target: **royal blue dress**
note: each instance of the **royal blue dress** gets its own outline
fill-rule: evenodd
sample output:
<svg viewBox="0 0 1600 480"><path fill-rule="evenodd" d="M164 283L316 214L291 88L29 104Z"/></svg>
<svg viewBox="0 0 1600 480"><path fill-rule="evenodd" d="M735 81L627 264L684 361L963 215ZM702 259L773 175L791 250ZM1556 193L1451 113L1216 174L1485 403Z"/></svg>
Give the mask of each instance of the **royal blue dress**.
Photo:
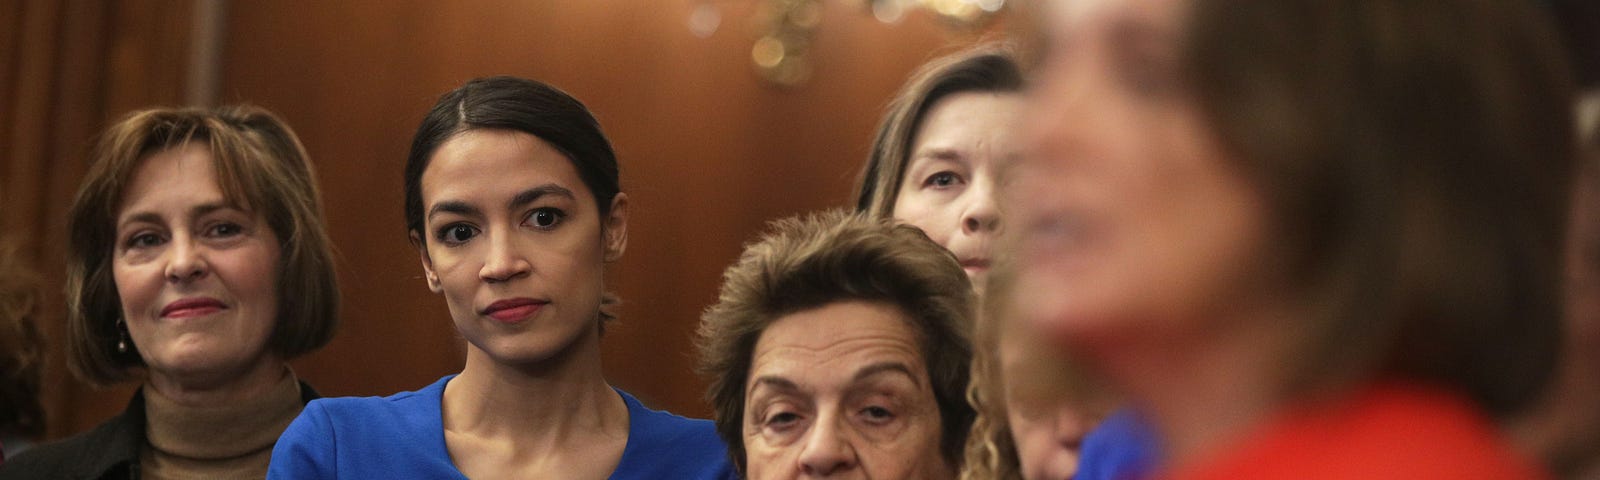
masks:
<svg viewBox="0 0 1600 480"><path fill-rule="evenodd" d="M273 450L268 479L465 479L450 459L445 443L441 407L442 393L452 374L416 392L404 392L387 397L324 398L310 402L282 435ZM737 479L723 444L711 421L685 418L670 413L649 409L628 393L616 390L625 402L630 416L629 436L619 463L610 479Z"/></svg>

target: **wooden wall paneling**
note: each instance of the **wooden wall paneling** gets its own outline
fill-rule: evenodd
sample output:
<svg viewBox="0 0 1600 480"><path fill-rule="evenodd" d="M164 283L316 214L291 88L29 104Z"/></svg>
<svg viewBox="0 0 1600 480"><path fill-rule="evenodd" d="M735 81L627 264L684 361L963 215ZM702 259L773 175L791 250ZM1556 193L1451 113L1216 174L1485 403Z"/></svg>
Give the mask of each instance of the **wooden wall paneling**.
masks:
<svg viewBox="0 0 1600 480"><path fill-rule="evenodd" d="M78 406L88 390L74 380L65 367L63 350L65 307L60 288L64 278L64 227L58 215L62 210L63 184L74 184L82 169L60 160L62 155L70 151L71 138L88 136L90 132L66 123L76 112L63 112L60 107L79 93L62 84L63 75L95 74L77 69L84 64L93 64L95 35L86 38L73 35L87 29L98 33L100 16L94 6L83 2L30 2L13 6L7 56L6 71L3 143L0 153L0 198L0 231L6 232L7 241L15 242L23 263L41 275L39 308L34 319L47 341L41 400L46 405L47 439L74 431L86 412Z"/></svg>
<svg viewBox="0 0 1600 480"><path fill-rule="evenodd" d="M183 55L188 49L187 30L172 23L185 20L185 2L113 2L71 0L56 2L9 2L0 9L6 40L0 43L0 58L4 58L0 112L0 227L21 245L26 259L43 276L41 307L37 319L47 340L49 355L45 366L43 396L49 422L46 438L58 438L90 428L123 408L133 385L102 390L89 388L71 376L64 362L65 302L63 296L67 210L85 171L91 141L99 130L131 109L156 104L177 104L182 87Z"/></svg>
<svg viewBox="0 0 1600 480"><path fill-rule="evenodd" d="M380 395L417 388L460 367L462 349L441 299L425 290L415 253L406 243L401 216L400 173L411 132L437 96L472 77L510 73L548 81L574 94L593 109L621 155L624 188L634 200L627 256L610 270L611 287L623 297L622 317L603 341L609 378L656 406L700 417L710 413L701 398L704 383L692 374L692 334L700 312L714 300L722 271L765 222L785 215L845 204L882 107L912 69L949 45L971 43L973 36L946 30L931 19L915 15L896 25L882 25L851 2L823 2L823 18L813 50L817 67L810 83L791 90L768 85L750 70L754 1L717 1L724 15L719 29L706 39L693 36L685 22L698 0L639 2L617 0L525 2L397 2L370 0L330 1L237 2L230 6L221 78L223 102L250 101L277 111L297 129L318 167L332 235L340 254L345 310L341 332L329 347L296 362L297 371L329 395Z"/></svg>

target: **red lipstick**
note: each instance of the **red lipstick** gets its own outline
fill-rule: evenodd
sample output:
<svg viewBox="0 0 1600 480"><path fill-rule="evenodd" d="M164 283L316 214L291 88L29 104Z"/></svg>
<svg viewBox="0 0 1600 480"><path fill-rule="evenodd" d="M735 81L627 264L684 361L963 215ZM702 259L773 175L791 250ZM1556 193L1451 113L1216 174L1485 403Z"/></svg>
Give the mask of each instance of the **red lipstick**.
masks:
<svg viewBox="0 0 1600 480"><path fill-rule="evenodd" d="M481 313L503 323L512 324L521 322L535 315L548 302L525 298L515 298L497 301L485 308Z"/></svg>
<svg viewBox="0 0 1600 480"><path fill-rule="evenodd" d="M206 297L191 297L178 300L168 304L160 311L160 316L164 318L187 318L208 315L226 309L226 305L219 300Z"/></svg>

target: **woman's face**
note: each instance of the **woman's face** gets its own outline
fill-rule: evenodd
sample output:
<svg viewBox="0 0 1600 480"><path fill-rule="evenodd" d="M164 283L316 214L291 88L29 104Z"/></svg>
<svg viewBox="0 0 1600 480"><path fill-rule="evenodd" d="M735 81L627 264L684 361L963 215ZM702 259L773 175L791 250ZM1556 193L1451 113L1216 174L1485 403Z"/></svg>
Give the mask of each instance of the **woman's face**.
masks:
<svg viewBox="0 0 1600 480"><path fill-rule="evenodd" d="M480 129L462 132L439 146L420 178L426 230L421 257L431 290L444 295L457 329L471 345L501 364L537 363L553 357L587 336L597 334L598 314L603 294L603 263L619 257L625 244L626 200L620 193L613 203L611 214L602 218L589 188L581 180L570 159L539 138L524 132Z"/></svg>
<svg viewBox="0 0 1600 480"><path fill-rule="evenodd" d="M989 319L1001 323L997 354L1007 422L1018 455L1023 478L1030 480L1070 480L1077 471L1083 438L1099 421L1110 408L1106 399L1097 392L1087 390L1088 382L1081 380L1075 383L1063 373L1074 369L1064 367L1067 361L1037 335L1005 319Z"/></svg>
<svg viewBox="0 0 1600 480"><path fill-rule="evenodd" d="M1007 93L965 92L944 97L928 109L913 140L892 213L893 217L920 228L935 241L956 255L978 291L982 292L990 262L990 243L999 220L994 197L996 167L1003 160L1017 156L1020 148L1012 140L1022 102L1020 95Z"/></svg>
<svg viewBox="0 0 1600 480"><path fill-rule="evenodd" d="M280 244L276 235L260 214L229 203L220 190L211 155L203 145L189 144L148 155L134 171L116 218L113 276L129 334L153 377L185 383L227 381L276 358L266 346L277 322Z"/></svg>
<svg viewBox="0 0 1600 480"><path fill-rule="evenodd" d="M1185 0L1057 0L1047 14L1049 35L1035 87L1027 100L1028 156L1015 171L1015 181L1003 196L1003 207L1016 231L1018 276L1015 312L1024 320L1077 346L1076 351L1092 354L1114 354L1130 341L1194 340L1204 329L1255 299L1270 286L1262 277L1267 222L1263 199L1222 150L1185 83L1181 57Z"/></svg>
<svg viewBox="0 0 1600 480"><path fill-rule="evenodd" d="M901 311L889 304L851 301L832 304L783 316L765 329L755 345L745 392L744 446L746 451L748 479L756 480L808 478L941 479L955 476L939 450L942 420L916 334Z"/></svg>

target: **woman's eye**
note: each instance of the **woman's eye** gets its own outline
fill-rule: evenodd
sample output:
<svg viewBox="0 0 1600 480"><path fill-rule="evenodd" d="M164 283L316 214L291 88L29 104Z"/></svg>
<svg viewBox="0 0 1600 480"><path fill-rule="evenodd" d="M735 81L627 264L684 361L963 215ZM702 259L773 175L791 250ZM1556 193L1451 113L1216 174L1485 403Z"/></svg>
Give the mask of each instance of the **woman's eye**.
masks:
<svg viewBox="0 0 1600 480"><path fill-rule="evenodd" d="M870 406L861 410L861 415L869 421L876 423L882 423L890 421L894 418L894 414L887 408L879 406Z"/></svg>
<svg viewBox="0 0 1600 480"><path fill-rule="evenodd" d="M794 424L800 420L800 415L790 412L780 412L775 414L769 415L764 423L766 426L780 428Z"/></svg>
<svg viewBox="0 0 1600 480"><path fill-rule="evenodd" d="M952 186L959 182L960 178L952 172L945 171L937 173L927 178L924 183L924 186L939 188L943 188Z"/></svg>
<svg viewBox="0 0 1600 480"><path fill-rule="evenodd" d="M447 226L439 230L436 236L439 241L448 245L456 245L464 243L476 236L477 230L470 226L462 224L456 224Z"/></svg>
<svg viewBox="0 0 1600 480"><path fill-rule="evenodd" d="M210 235L216 237L227 237L237 235L243 233L243 227L237 224L231 223L223 223L211 226L208 232Z"/></svg>
<svg viewBox="0 0 1600 480"><path fill-rule="evenodd" d="M526 221L526 223L534 227L544 229L553 228L563 220L565 215L564 212L554 208L539 208L530 213Z"/></svg>
<svg viewBox="0 0 1600 480"><path fill-rule="evenodd" d="M126 242L127 248L140 248L156 246L161 244L163 240L161 237L153 233L143 233L132 236Z"/></svg>

